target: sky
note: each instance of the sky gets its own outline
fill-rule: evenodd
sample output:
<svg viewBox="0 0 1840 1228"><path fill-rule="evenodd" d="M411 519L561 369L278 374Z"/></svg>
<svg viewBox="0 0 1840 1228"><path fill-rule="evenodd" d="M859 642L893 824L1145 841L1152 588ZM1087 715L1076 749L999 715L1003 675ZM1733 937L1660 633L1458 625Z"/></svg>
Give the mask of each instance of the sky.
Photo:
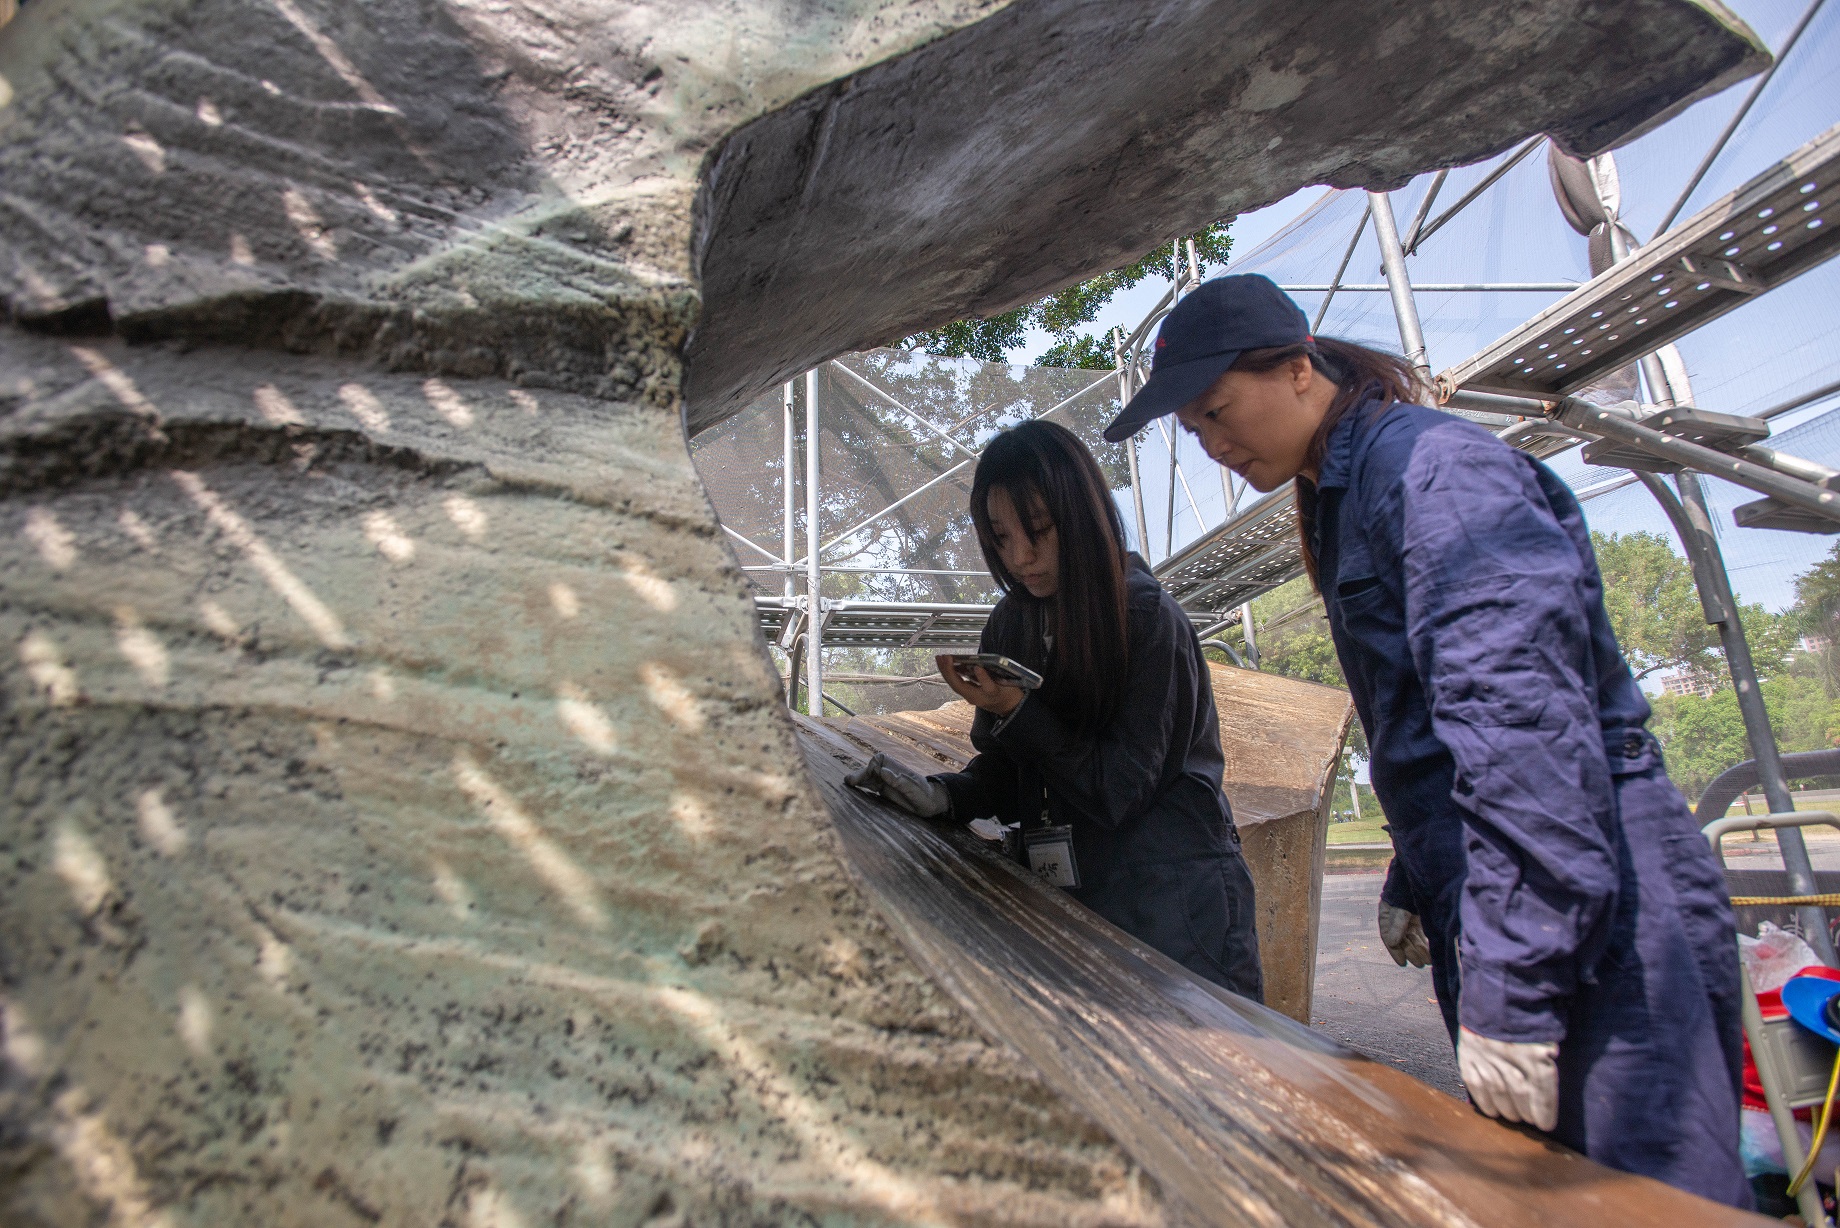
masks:
<svg viewBox="0 0 1840 1228"><path fill-rule="evenodd" d="M1840 377L1840 262L1834 260L1690 335L1679 343L1700 407L1731 413L1756 412ZM1578 281L1589 277L1584 238L1565 225L1551 194L1544 150L1526 159L1408 260L1409 274L1419 282ZM1820 10L1681 212L1683 220L1840 121L1840 3ZM1362 195L1312 187L1234 222L1234 257L1226 271L1259 271L1284 284L1329 282L1366 203ZM1653 132L1615 151L1626 222L1645 242L1755 82L1746 81L1703 101ZM1434 371L1467 358L1558 298L1558 293L1426 294L1418 298ZM1793 601L1793 578L1827 553L1832 537L1737 528L1721 514L1721 540L1739 599L1781 610ZM1773 421L1777 446L1840 468L1840 395ZM1398 329L1385 293L1343 293L1334 300L1321 332L1398 350ZM1587 503L1593 526L1604 532L1672 531L1644 489L1632 486ZM1739 0L1729 5L1775 51L1806 9L1806 0ZM1152 279L1118 296L1091 327L1096 334L1119 324L1131 331L1169 286ZM1203 523L1184 506L1172 544L1178 548L1218 520L1224 501L1216 494L1200 498ZM1362 237L1345 279L1366 284L1382 281L1371 225ZM1452 172L1432 213L1457 200L1496 164L1494 159ZM1554 468L1580 488L1601 482L1616 473L1583 465L1575 451L1554 459ZM1178 459L1197 494L1218 486L1207 458L1178 444ZM1401 228L1408 224L1431 178L1427 174L1393 195ZM1757 496L1715 480L1711 501L1723 510ZM1146 474L1167 473L1150 455L1162 447L1153 431L1144 456ZM1046 334L1034 334L1021 357L1030 361L1053 342ZM1164 506L1155 477L1146 477L1146 503ZM1299 304L1314 318L1322 296L1299 293Z"/></svg>

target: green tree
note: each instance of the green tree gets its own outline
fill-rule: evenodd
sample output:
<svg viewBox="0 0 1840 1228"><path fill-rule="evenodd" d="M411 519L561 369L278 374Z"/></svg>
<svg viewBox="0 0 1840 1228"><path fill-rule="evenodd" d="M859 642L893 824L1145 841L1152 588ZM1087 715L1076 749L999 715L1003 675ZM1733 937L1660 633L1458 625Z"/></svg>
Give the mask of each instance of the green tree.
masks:
<svg viewBox="0 0 1840 1228"><path fill-rule="evenodd" d="M1664 748L1669 776L1688 798L1697 798L1711 780L1735 764L1753 758L1734 691L1728 685L1707 696L1669 695L1656 698L1650 728ZM1831 698L1819 673L1803 671L1765 680L1759 687L1780 750L1790 752L1827 748L1840 740L1840 703Z"/></svg>
<svg viewBox="0 0 1840 1228"><path fill-rule="evenodd" d="M1677 668L1711 671L1719 666L1717 629L1706 623L1688 562L1675 552L1669 539L1661 533L1639 531L1621 535L1593 532L1592 540L1603 582L1605 606L1621 648L1637 679L1662 669Z"/></svg>
<svg viewBox="0 0 1840 1228"><path fill-rule="evenodd" d="M1152 276L1173 276L1178 260L1186 273L1186 250L1182 239L1153 250L1134 263L1068 287L1035 302L981 319L963 320L907 338L903 346L943 357L967 357L1002 363L1009 352L1021 347L1030 328L1038 327L1055 336L1055 343L1034 365L1106 369L1113 365L1110 341L1080 332L1081 326L1092 322L1116 294ZM1231 246L1229 223L1221 221L1192 237L1202 273L1226 264Z"/></svg>
<svg viewBox="0 0 1840 1228"><path fill-rule="evenodd" d="M1797 607L1802 616L1797 630L1819 639L1823 679L1831 693L1840 691L1840 542L1836 542L1826 557L1796 580Z"/></svg>
<svg viewBox="0 0 1840 1228"><path fill-rule="evenodd" d="M1621 535L1593 532L1592 540L1603 582L1605 608L1622 650L1637 679L1663 669L1678 669L1713 677L1723 677L1725 665L1717 627L1706 622L1688 561L1674 551L1670 540L1661 533L1639 531ZM1739 606L1739 615L1760 679L1781 674L1798 650L1800 614L1777 615L1754 603Z"/></svg>

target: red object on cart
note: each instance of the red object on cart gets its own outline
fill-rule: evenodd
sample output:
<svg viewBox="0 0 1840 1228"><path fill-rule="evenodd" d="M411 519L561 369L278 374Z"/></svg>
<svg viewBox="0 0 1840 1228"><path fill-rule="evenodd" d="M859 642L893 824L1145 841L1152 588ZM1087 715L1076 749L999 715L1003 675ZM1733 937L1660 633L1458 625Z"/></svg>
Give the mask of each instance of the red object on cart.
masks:
<svg viewBox="0 0 1840 1228"><path fill-rule="evenodd" d="M1744 1041L1742 1104L1746 1108L1765 1112L1768 1108L1747 1037ZM1780 989L1757 993L1756 997L1762 1018L1767 1021L1787 1018L1789 1012L1782 1002ZM1833 969L1818 964L1808 966L1796 972L1796 976L1840 981L1840 969ZM1797 1120L1812 1121L1812 1108L1804 1108L1793 1111Z"/></svg>

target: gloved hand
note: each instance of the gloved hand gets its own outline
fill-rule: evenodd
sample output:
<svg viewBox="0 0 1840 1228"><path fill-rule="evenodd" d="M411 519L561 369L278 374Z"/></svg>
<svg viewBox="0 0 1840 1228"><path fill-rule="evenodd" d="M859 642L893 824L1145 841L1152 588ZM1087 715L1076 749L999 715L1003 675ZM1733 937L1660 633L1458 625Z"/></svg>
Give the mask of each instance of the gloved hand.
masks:
<svg viewBox="0 0 1840 1228"><path fill-rule="evenodd" d="M950 796L944 785L934 780L919 776L890 761L881 753L876 753L862 769L846 777L847 784L874 792L918 817L929 818L945 814L950 808Z"/></svg>
<svg viewBox="0 0 1840 1228"><path fill-rule="evenodd" d="M1527 1123L1547 1132L1556 1126L1558 1115L1558 1073L1556 1063L1558 1044L1547 1042L1510 1042L1491 1039L1461 1027L1457 1049L1459 1072L1473 1103L1482 1113L1509 1121Z"/></svg>
<svg viewBox="0 0 1840 1228"><path fill-rule="evenodd" d="M1409 963L1416 967L1426 967L1430 958L1428 942L1418 915L1388 904L1383 900L1378 905L1378 922L1379 936L1398 966L1403 967Z"/></svg>

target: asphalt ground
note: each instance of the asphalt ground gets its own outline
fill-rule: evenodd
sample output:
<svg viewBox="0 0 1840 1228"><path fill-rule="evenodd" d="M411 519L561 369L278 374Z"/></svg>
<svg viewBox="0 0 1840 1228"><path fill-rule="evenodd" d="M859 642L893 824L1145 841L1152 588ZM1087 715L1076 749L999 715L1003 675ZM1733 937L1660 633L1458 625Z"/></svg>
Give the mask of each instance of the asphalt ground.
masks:
<svg viewBox="0 0 1840 1228"><path fill-rule="evenodd" d="M1387 1063L1448 1094L1465 1098L1451 1045L1434 998L1430 970L1396 966L1377 935L1376 914L1383 872L1326 874L1324 882L1311 1024L1317 1029L1372 1059Z"/></svg>

